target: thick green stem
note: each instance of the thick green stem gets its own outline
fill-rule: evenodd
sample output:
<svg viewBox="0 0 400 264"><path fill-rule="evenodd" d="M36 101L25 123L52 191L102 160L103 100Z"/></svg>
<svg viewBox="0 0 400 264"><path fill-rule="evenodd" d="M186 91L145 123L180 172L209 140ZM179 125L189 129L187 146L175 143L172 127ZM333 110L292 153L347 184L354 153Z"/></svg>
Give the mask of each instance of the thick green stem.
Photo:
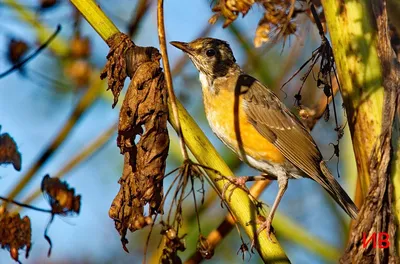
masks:
<svg viewBox="0 0 400 264"><path fill-rule="evenodd" d="M369 167L369 160L375 143L381 132L383 97L384 93L382 83L381 67L376 48L376 35L369 19L370 15L367 11L367 1L349 1L323 0L322 2L327 23L330 34L339 79L341 83L342 93L349 123L361 186L361 190L364 198L367 193L370 180Z"/></svg>

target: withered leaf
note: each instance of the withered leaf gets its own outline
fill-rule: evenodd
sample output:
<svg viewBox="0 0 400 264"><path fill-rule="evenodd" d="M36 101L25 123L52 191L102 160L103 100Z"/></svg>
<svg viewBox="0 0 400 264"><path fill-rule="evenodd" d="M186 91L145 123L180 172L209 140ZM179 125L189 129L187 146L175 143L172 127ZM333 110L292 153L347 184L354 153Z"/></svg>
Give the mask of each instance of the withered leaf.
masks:
<svg viewBox="0 0 400 264"><path fill-rule="evenodd" d="M124 82L127 77L132 77L132 75L141 64L148 61L158 61L161 57L156 48L148 47L139 47L134 44L127 35L118 33L108 39L106 43L110 46L110 50L107 56L107 62L103 70L100 75L101 79L108 78L108 88L112 91L114 98L114 102L112 106L114 108L118 101L119 95L124 85Z"/></svg>
<svg viewBox="0 0 400 264"><path fill-rule="evenodd" d="M167 94L164 78L159 63L160 55L157 49L150 47L139 47L133 44L125 34L115 34L107 43L111 46L108 61L102 73L102 79L107 75L109 87L113 92L115 97L114 106L117 101L125 79L129 75L132 79L123 102L120 112L117 144L124 157L124 167L122 175L119 181L121 187L113 202L109 211L109 216L114 219L116 228L120 234L123 247L128 252L126 246L128 242L125 237L127 230L134 231L142 228L152 222L151 216L163 212L161 205L163 197L163 179L168 151L169 141L167 126L168 113ZM149 211L146 217L144 213L145 205L149 205ZM140 136L139 141L135 144L136 136Z"/></svg>

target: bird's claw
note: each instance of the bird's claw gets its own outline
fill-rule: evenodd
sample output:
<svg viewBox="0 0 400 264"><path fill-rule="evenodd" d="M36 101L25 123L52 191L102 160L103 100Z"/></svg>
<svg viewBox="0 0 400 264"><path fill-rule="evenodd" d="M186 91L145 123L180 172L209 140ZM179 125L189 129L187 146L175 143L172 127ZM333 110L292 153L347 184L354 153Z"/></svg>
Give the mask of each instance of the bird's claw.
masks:
<svg viewBox="0 0 400 264"><path fill-rule="evenodd" d="M226 197L225 194L228 191L229 187L229 186L234 185L230 192L228 196L228 201L230 201L234 190L237 188L239 188L243 190L247 193L249 193L249 191L245 185L248 180L249 177L245 176L239 177L234 177L220 176L214 180L216 181L225 180L229 181L225 183L223 187L222 196L222 197Z"/></svg>
<svg viewBox="0 0 400 264"><path fill-rule="evenodd" d="M255 248L256 244L256 240L261 232L265 231L267 234L268 240L273 243L277 243L272 239L271 234L272 233L274 233L274 230L272 226L272 221L271 217L266 217L268 218L262 221L261 220L257 220L257 224L258 223L262 225L257 229L256 235L251 242L251 250L253 253L253 248Z"/></svg>

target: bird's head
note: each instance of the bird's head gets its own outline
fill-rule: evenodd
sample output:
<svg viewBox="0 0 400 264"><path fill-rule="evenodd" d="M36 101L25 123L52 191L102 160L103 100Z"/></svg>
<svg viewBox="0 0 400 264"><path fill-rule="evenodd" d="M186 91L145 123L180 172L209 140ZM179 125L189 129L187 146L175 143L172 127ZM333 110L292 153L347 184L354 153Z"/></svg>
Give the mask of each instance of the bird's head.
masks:
<svg viewBox="0 0 400 264"><path fill-rule="evenodd" d="M212 38L200 38L188 43L175 41L169 42L174 46L183 51L189 56L195 66L198 70L209 78L213 79L224 76L228 73L230 68L236 64L236 60L235 59L232 51L229 45L226 41L221 40Z"/></svg>

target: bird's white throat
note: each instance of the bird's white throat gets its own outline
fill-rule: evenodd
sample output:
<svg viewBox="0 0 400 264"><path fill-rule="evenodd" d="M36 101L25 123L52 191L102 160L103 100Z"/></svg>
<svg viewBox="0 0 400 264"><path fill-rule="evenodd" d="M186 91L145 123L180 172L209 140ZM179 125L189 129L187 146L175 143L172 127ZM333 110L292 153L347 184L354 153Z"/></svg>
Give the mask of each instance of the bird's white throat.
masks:
<svg viewBox="0 0 400 264"><path fill-rule="evenodd" d="M204 73L200 71L199 74L199 79L201 83L203 89L206 88L208 88L210 85L208 80L206 74L204 74Z"/></svg>
<svg viewBox="0 0 400 264"><path fill-rule="evenodd" d="M200 80L203 91L205 90L205 89L214 94L215 94L215 91L213 83L210 80L207 76L207 75L200 71L199 74L199 80Z"/></svg>

